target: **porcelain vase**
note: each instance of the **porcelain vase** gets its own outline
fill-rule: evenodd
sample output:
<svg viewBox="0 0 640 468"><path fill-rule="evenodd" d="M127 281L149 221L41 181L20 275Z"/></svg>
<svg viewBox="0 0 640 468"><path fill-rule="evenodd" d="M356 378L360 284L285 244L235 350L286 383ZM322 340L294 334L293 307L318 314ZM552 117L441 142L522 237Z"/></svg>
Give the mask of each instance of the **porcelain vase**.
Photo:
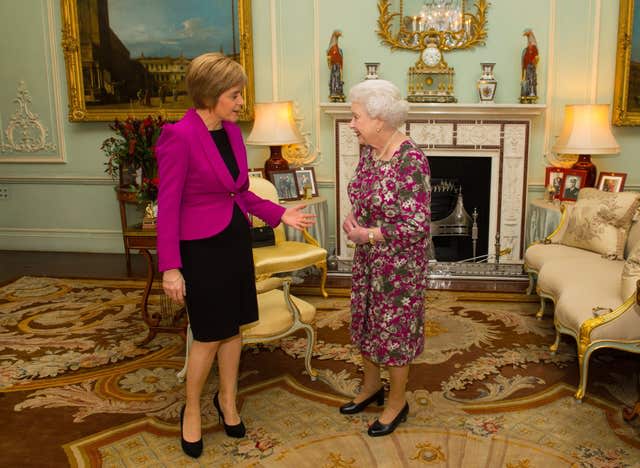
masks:
<svg viewBox="0 0 640 468"><path fill-rule="evenodd" d="M493 69L496 63L481 63L482 70L482 74L477 83L477 86L480 103L494 103L494 99L497 86L497 81L494 76Z"/></svg>

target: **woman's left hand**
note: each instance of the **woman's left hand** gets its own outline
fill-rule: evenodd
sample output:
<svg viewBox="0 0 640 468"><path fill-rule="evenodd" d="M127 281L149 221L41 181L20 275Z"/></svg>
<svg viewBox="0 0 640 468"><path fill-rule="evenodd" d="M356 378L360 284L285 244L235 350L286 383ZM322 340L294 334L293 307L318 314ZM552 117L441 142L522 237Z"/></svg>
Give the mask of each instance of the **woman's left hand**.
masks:
<svg viewBox="0 0 640 468"><path fill-rule="evenodd" d="M369 229L361 226L357 226L350 231L347 235L348 239L358 245L365 244L369 242Z"/></svg>
<svg viewBox="0 0 640 468"><path fill-rule="evenodd" d="M298 230L303 230L315 224L315 220L316 216L314 214L306 213L302 211L307 205L298 205L290 208L287 208L281 218L281 221L289 226Z"/></svg>

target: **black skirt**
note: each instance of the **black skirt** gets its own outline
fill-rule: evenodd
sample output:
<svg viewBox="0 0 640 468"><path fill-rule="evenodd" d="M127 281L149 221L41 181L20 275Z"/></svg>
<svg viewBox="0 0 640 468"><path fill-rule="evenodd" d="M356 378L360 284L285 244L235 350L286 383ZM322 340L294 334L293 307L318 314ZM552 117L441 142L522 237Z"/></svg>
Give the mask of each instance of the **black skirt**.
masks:
<svg viewBox="0 0 640 468"><path fill-rule="evenodd" d="M186 301L189 320L194 339L203 342L219 341L239 334L239 327L258 320L258 310L250 231L248 221L235 203L232 220L225 230L209 238L180 241L180 251L183 265L181 270L186 284Z"/></svg>

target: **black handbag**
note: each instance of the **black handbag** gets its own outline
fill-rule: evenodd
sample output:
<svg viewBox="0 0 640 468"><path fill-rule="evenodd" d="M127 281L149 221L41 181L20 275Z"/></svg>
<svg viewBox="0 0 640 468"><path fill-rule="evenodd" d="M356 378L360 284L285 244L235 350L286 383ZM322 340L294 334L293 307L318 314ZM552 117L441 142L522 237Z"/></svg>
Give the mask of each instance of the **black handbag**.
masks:
<svg viewBox="0 0 640 468"><path fill-rule="evenodd" d="M271 246L275 245L275 234L273 229L269 226L262 226L258 227L251 227L252 247L257 248L262 247Z"/></svg>

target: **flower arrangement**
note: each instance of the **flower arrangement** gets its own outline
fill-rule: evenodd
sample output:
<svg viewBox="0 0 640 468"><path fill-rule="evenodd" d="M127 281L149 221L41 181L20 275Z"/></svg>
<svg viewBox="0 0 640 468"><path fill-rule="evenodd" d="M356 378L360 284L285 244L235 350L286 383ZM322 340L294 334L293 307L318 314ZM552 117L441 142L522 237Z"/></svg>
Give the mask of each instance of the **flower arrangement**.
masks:
<svg viewBox="0 0 640 468"><path fill-rule="evenodd" d="M140 202L156 202L158 190L157 161L155 151L155 145L165 121L160 116L156 117L149 116L143 119L129 117L125 120L116 120L108 127L117 134L108 138L102 143L101 148L108 157L105 171L115 180L119 181L119 189L137 192L137 197ZM140 177L140 182L136 181L138 173Z"/></svg>

